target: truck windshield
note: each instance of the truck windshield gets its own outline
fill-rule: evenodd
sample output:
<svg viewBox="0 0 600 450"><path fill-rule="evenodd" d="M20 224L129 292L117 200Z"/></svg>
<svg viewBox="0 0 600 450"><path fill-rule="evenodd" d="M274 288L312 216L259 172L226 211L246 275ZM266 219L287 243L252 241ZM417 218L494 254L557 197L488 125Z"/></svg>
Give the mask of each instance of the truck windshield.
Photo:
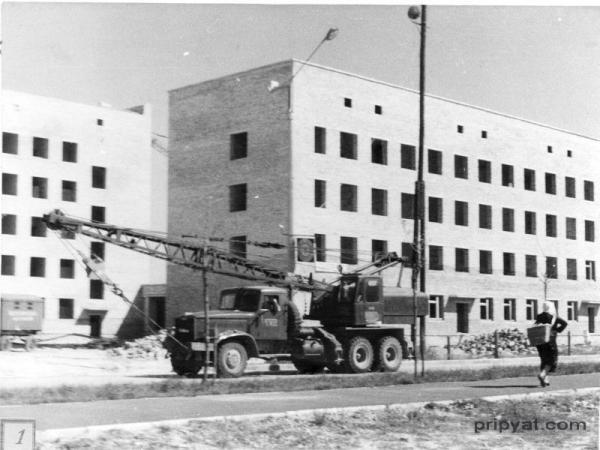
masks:
<svg viewBox="0 0 600 450"><path fill-rule="evenodd" d="M221 295L220 309L227 310L237 310L247 312L253 312L257 311L261 293L257 290L246 290L242 289L234 292L226 292Z"/></svg>

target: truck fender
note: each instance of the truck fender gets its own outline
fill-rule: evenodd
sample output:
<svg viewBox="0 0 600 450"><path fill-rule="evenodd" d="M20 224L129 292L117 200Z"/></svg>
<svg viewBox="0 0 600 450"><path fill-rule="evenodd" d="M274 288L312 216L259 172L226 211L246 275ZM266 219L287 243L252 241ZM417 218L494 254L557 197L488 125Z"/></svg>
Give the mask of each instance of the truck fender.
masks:
<svg viewBox="0 0 600 450"><path fill-rule="evenodd" d="M226 342L232 341L236 341L243 345L247 352L249 357L258 357L259 355L258 347L254 337L248 333L242 331L236 330L229 330L218 334L216 341L216 345L220 345Z"/></svg>

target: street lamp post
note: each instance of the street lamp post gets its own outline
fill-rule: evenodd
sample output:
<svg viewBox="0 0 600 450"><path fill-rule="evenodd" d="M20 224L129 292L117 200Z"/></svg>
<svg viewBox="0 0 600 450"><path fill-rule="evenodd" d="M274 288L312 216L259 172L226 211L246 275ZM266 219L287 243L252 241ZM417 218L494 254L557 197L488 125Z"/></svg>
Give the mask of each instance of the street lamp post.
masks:
<svg viewBox="0 0 600 450"><path fill-rule="evenodd" d="M419 139L417 180L415 184L414 206L413 249L413 266L412 275L413 305L413 321L411 333L413 337L414 367L414 376L417 377L417 354L416 350L417 334L417 285L420 284L420 291L425 292L424 242L425 238L424 204L425 194L425 184L423 180L424 136L425 132L424 117L425 73L425 48L426 26L426 6L422 4L421 8L412 5L407 12L409 17L413 22L420 17L420 55L419 88ZM419 347L422 366L422 376L424 373L424 342L423 337L425 322L424 317L420 323L420 338Z"/></svg>

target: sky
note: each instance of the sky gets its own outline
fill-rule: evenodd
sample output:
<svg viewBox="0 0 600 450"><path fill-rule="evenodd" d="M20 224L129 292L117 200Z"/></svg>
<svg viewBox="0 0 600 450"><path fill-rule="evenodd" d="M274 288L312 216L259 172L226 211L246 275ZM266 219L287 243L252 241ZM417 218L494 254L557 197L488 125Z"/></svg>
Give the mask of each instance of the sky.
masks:
<svg viewBox="0 0 600 450"><path fill-rule="evenodd" d="M418 90L419 60L419 28L407 18L408 5L303 5L88 3L20 3L3 2L2 7L2 87L89 104L107 103L118 109L148 103L152 103L155 132L168 134L168 90L291 58L306 59L332 26L339 29L338 37L323 44L311 60L316 63ZM600 6L431 6L427 8L426 92L592 137L600 138Z"/></svg>

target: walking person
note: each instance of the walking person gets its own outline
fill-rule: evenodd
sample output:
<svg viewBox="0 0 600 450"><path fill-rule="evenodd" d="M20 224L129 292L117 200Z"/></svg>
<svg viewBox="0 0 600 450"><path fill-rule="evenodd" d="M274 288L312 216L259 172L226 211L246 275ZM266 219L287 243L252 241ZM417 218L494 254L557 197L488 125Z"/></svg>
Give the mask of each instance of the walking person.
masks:
<svg viewBox="0 0 600 450"><path fill-rule="evenodd" d="M557 334L562 332L567 326L567 322L559 317L557 315L555 307L552 302L547 301L543 303L543 312L537 315L535 324L551 324L551 329L549 342L536 346L541 360L540 367L540 371L538 378L542 387L549 386L548 375L556 370L558 358L558 351L556 341Z"/></svg>

